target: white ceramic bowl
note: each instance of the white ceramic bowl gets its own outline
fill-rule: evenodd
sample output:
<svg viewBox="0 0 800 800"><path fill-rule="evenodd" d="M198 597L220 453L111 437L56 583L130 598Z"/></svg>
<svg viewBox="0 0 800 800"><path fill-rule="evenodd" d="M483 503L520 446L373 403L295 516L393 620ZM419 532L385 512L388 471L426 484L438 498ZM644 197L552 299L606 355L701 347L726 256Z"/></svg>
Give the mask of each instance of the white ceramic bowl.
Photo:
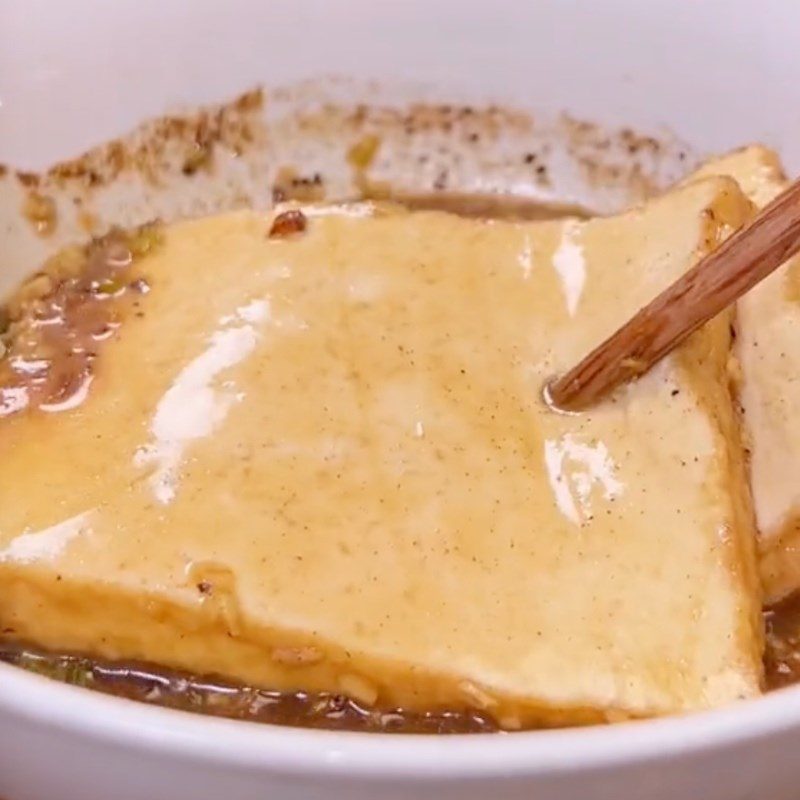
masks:
<svg viewBox="0 0 800 800"><path fill-rule="evenodd" d="M800 4L786 0L561 0L473 2L469 0L226 0L119 0L114 4L96 0L0 0L0 161L35 170L126 131L143 118L174 109L226 98L258 82L279 86L334 73L376 80L375 95L426 93L444 99L500 102L550 115L562 110L609 125L629 124L646 131L673 130L697 152L718 151L757 139L779 148L791 170L800 167L800 58L795 39L800 26ZM212 719L144 706L70 687L0 665L0 796L13 800L248 800L257 798L345 800L528 798L569 800L637 798L659 800L794 800L800 793L800 688L707 714L599 728L493 736L449 737L381 736L283 729ZM15 239L11 225L0 225L0 251ZM17 277L0 266L0 284Z"/></svg>

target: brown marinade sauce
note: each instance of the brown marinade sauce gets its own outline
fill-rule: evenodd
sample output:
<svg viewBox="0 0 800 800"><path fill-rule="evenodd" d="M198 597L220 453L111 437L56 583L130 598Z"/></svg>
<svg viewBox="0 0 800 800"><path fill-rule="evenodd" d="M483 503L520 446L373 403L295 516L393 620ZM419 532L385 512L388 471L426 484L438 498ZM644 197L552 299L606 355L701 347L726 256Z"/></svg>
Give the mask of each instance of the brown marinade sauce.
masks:
<svg viewBox="0 0 800 800"><path fill-rule="evenodd" d="M0 660L66 682L114 695L169 708L200 713L225 718L295 727L387 733L434 733L438 734L492 732L498 729L490 718L478 712L446 710L428 713L410 713L395 709L367 709L344 695L327 693L279 692L234 685L221 679L197 677L139 663L112 663L71 655L53 655L0 639Z"/></svg>
<svg viewBox="0 0 800 800"><path fill-rule="evenodd" d="M137 259L151 251L159 240L158 226L149 225L129 232L115 230L83 247L75 246L64 249L46 263L43 268L22 285L6 304L0 307L0 419L27 408L56 411L67 407L87 390L93 374L93 365L102 342L112 336L120 323L122 304L138 305L137 297L146 293L149 287L144 279L135 275L134 266Z"/></svg>
<svg viewBox="0 0 800 800"><path fill-rule="evenodd" d="M370 709L343 695L327 693L281 692L234 685L222 679L197 677L139 663L119 663L102 661L74 655L53 655L0 638L0 660L62 681L114 695L169 708L246 721L307 728L364 732L441 734L497 732L498 728L492 718L478 711L444 710L422 714L396 709ZM764 658L767 690L774 690L800 682L800 597L796 597L765 613L767 644Z"/></svg>
<svg viewBox="0 0 800 800"><path fill-rule="evenodd" d="M764 661L767 689L777 689L800 682L800 592L765 612L766 636L766 647Z"/></svg>

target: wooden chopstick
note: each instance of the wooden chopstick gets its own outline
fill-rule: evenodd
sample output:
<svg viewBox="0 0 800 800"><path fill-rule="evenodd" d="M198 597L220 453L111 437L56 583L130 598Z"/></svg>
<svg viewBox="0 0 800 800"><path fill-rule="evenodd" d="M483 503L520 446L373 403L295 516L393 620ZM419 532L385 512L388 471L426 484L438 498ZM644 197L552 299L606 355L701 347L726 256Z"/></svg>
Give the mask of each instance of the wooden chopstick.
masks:
<svg viewBox="0 0 800 800"><path fill-rule="evenodd" d="M551 382L546 388L547 399L557 410L582 411L631 379L643 374L702 325L734 302L800 250L800 179L798 179L750 221L671 285L569 371Z"/></svg>

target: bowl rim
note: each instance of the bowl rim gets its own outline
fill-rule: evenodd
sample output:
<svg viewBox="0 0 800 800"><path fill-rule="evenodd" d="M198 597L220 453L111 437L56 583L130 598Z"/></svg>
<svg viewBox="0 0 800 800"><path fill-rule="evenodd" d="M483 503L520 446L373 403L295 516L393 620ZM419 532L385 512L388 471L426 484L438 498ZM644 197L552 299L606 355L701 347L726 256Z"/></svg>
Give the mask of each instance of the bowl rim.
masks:
<svg viewBox="0 0 800 800"><path fill-rule="evenodd" d="M658 719L616 723L612 725L500 734L384 734L304 729L224 719L150 705L65 684L7 664L0 664L0 719L47 728L50 735L78 735L89 742L191 762L197 762L249 772L322 777L427 779L482 778L555 774L567 771L615 768L636 763L670 759L682 754L717 750L748 743L769 735L776 735L800 725L800 686L790 687L720 709Z"/></svg>

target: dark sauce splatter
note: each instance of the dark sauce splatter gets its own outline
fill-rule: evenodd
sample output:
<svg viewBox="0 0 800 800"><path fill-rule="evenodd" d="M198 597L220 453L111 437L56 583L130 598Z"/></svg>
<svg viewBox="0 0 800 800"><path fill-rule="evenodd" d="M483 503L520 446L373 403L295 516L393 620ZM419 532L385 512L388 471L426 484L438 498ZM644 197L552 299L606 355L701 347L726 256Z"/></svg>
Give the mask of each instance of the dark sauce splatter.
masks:
<svg viewBox="0 0 800 800"><path fill-rule="evenodd" d="M307 219L303 212L298 209L293 209L281 213L276 216L269 231L268 238L283 238L304 232L307 227Z"/></svg>

